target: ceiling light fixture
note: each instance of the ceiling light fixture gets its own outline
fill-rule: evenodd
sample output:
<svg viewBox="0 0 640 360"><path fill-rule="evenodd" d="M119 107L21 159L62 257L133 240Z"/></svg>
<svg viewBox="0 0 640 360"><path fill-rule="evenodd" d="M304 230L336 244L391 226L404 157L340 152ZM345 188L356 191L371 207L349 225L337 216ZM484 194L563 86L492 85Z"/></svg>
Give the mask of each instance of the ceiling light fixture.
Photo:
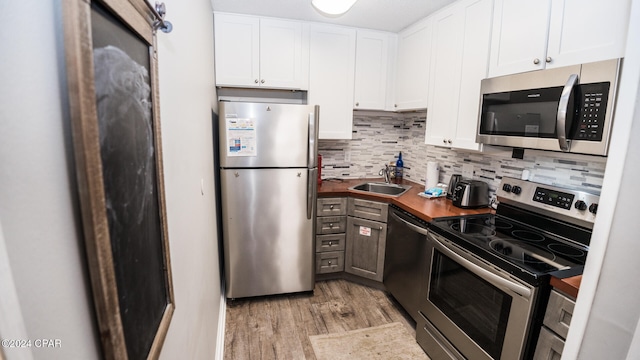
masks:
<svg viewBox="0 0 640 360"><path fill-rule="evenodd" d="M358 0L312 0L312 4L314 8L324 15L331 17L336 17L341 15L347 12L354 4Z"/></svg>

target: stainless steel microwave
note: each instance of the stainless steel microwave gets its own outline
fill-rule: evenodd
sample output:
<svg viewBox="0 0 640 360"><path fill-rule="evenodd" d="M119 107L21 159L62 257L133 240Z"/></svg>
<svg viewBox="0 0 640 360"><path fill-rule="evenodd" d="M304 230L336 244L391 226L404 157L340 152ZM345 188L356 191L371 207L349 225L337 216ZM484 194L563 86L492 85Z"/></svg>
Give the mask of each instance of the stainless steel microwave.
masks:
<svg viewBox="0 0 640 360"><path fill-rule="evenodd" d="M481 105L477 131L476 141L485 144L606 156L608 151L622 59L610 60L484 79L481 83Z"/></svg>

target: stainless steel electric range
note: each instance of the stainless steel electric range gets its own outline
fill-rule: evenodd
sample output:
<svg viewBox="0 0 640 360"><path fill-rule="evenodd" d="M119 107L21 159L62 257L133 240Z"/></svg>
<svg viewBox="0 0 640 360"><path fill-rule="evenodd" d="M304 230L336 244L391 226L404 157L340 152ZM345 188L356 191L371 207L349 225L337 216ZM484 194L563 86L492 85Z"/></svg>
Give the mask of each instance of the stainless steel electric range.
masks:
<svg viewBox="0 0 640 360"><path fill-rule="evenodd" d="M430 225L428 235L429 264L427 268L419 306L420 316L417 322L417 341L433 359L527 359L532 357L550 290L549 281L552 275L562 278L581 274L585 263L599 197L594 194L505 177L497 193L498 205L495 214L465 216L436 219Z"/></svg>

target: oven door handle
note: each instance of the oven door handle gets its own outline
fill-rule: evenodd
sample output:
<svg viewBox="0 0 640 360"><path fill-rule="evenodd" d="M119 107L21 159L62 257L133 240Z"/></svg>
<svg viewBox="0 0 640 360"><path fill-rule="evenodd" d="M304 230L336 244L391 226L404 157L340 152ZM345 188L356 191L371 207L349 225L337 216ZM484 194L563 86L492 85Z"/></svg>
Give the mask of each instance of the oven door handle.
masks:
<svg viewBox="0 0 640 360"><path fill-rule="evenodd" d="M402 218L393 211L389 212L393 218L403 223L410 228L415 231L419 233L424 235L428 235L428 230L426 229L413 224Z"/></svg>
<svg viewBox="0 0 640 360"><path fill-rule="evenodd" d="M496 285L502 287L518 294L526 299L530 299L531 295L531 291L529 288L508 280L496 274L477 265L452 250L433 237L431 237L434 241L434 247L460 264L470 271L482 278L486 279Z"/></svg>

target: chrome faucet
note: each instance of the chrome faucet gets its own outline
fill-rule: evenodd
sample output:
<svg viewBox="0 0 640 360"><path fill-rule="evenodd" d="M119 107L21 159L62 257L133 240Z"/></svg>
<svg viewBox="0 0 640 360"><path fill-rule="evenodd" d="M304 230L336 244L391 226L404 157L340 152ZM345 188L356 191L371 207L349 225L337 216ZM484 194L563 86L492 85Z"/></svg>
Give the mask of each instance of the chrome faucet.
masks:
<svg viewBox="0 0 640 360"><path fill-rule="evenodd" d="M390 178L390 170L388 165L386 164L385 163L385 167L379 171L379 175L384 176L385 183L391 183Z"/></svg>

